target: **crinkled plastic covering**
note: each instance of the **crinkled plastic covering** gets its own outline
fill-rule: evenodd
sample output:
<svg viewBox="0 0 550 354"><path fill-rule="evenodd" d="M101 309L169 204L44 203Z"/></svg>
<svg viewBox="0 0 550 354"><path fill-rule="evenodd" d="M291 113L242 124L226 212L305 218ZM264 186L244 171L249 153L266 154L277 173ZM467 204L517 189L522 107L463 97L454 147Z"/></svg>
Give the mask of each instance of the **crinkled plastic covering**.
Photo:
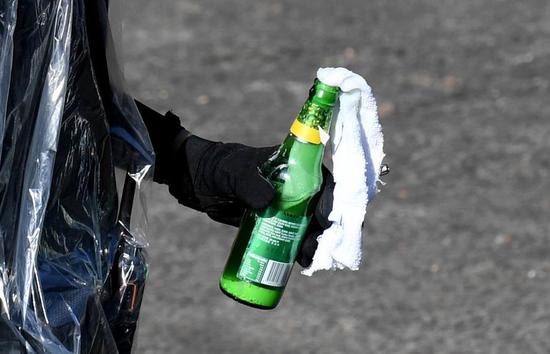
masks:
<svg viewBox="0 0 550 354"><path fill-rule="evenodd" d="M133 341L147 270L143 248L146 244L144 232L146 222L144 197L152 171L154 156L145 127L132 99L122 91L123 80L115 58L106 0L2 0L0 4L0 311L0 353L106 353L129 352Z"/></svg>

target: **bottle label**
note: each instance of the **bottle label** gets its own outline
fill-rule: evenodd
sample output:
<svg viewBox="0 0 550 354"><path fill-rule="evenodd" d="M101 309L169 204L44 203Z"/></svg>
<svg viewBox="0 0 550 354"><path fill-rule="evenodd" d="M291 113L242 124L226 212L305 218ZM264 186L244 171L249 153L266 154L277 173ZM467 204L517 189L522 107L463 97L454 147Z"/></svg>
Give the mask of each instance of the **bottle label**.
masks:
<svg viewBox="0 0 550 354"><path fill-rule="evenodd" d="M293 215L282 211L270 212L269 208L262 213L256 215L256 222L237 274L239 279L275 287L284 287L290 275L302 238L307 228L309 221L307 217Z"/></svg>

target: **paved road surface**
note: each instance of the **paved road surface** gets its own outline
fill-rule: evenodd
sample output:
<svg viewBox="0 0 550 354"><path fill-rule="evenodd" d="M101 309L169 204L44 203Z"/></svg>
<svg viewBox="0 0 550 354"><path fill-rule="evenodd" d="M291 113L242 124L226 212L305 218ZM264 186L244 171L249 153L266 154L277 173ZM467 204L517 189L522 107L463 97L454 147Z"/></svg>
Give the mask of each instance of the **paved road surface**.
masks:
<svg viewBox="0 0 550 354"><path fill-rule="evenodd" d="M366 228L367 263L357 272L323 273L309 279L295 272L279 309L268 313L243 307L222 295L216 284L236 231L177 205L164 188L155 185L151 204L150 275L141 322L139 353L545 353L550 353L550 108L548 104L550 61L550 2L543 0L510 1L384 0L299 1L191 0L158 1L132 0L128 5L125 39L127 80L132 93L160 110L174 109L189 129L207 138L267 146L281 141L305 97L318 66L342 65L364 75L373 87L379 103L386 140L387 161L393 169L381 194L369 210Z"/></svg>

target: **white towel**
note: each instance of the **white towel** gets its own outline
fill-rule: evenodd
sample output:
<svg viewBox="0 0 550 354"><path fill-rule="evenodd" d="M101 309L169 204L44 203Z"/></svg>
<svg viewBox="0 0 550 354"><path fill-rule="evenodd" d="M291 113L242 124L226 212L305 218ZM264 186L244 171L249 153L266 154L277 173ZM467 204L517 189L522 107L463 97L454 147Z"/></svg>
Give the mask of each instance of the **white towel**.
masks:
<svg viewBox="0 0 550 354"><path fill-rule="evenodd" d="M333 224L318 237L318 246L311 265L306 269L301 273L310 276L316 271L324 269L358 269L362 258L362 227L368 202L378 193L377 183L379 179L381 164L384 157L382 128L379 124L376 103L370 87L362 77L344 68L320 68L317 73L318 80L328 85L340 87L339 105L334 108L336 118L332 143L333 174L335 183L333 209L328 217Z"/></svg>

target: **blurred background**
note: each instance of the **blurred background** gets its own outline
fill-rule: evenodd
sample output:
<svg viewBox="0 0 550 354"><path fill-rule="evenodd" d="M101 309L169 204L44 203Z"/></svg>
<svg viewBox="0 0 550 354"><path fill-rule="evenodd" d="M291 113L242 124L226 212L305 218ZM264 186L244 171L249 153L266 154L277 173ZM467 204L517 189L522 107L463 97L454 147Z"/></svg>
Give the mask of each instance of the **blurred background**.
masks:
<svg viewBox="0 0 550 354"><path fill-rule="evenodd" d="M550 353L550 105L550 3L545 0L507 1L393 0L292 1L210 0L127 1L124 35L126 75L131 93L160 111L173 110L188 129L204 138L262 146L280 143L300 108L319 66L344 66L366 77L375 92L386 140L386 161L392 169L380 194L367 213L364 266L357 272L319 273L310 279L301 275L297 266L279 308L270 312L244 307L221 294L217 284L236 231L178 205L163 186L155 185L150 210L150 274L142 312L138 353Z"/></svg>

